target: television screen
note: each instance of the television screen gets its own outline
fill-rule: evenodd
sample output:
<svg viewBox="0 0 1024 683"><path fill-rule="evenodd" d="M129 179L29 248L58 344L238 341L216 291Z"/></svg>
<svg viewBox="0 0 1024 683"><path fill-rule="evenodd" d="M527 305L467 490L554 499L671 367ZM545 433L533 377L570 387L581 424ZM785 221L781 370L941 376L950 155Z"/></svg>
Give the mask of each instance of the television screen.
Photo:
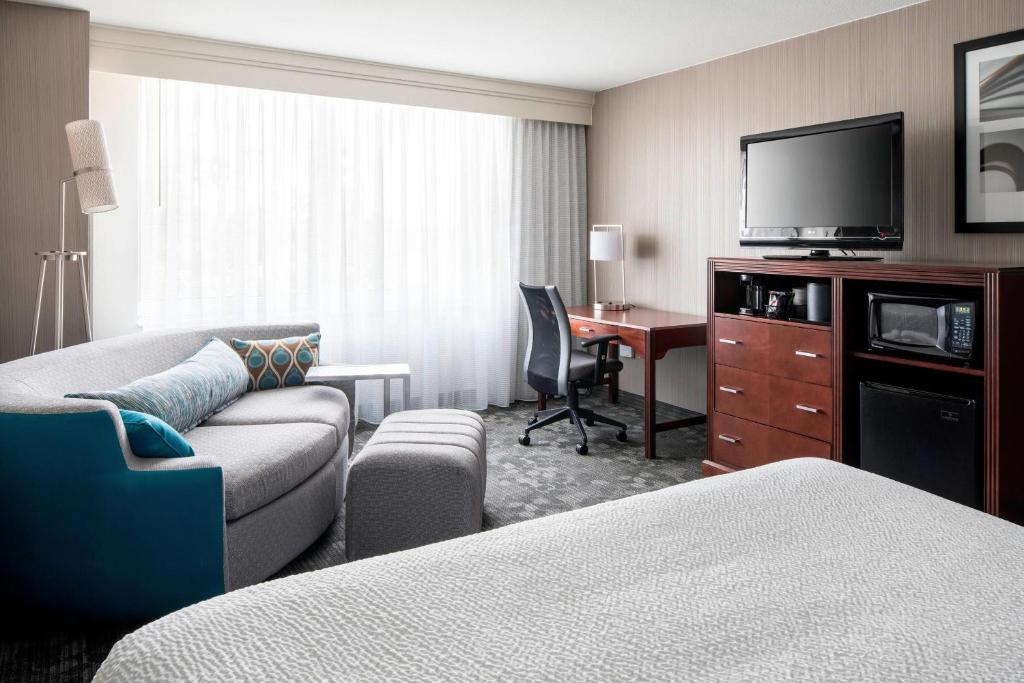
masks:
<svg viewBox="0 0 1024 683"><path fill-rule="evenodd" d="M903 235L902 204L902 114L889 115L744 137L741 141L743 176L741 216L741 243L748 246L785 244L793 247L856 248L901 248Z"/></svg>

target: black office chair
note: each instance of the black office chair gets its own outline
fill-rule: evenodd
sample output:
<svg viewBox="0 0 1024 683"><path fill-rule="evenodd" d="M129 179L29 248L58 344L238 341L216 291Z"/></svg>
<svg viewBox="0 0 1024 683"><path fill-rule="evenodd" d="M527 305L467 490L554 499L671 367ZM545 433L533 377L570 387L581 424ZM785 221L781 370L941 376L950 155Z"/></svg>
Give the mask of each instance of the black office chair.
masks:
<svg viewBox="0 0 1024 683"><path fill-rule="evenodd" d="M598 347L596 356L583 351L572 350L571 324L556 286L534 286L517 283L529 313L529 342L524 365L526 380L532 388L546 395L567 396L567 407L536 412L530 419L523 433L518 439L520 445L529 446L531 431L567 419L578 428L581 439L575 451L583 456L588 453L587 436L583 423L591 426L598 422L618 428L617 439L625 442L627 438L626 425L579 406L579 389L595 387L607 383L609 373L618 373L623 367L621 361L607 357L609 342L620 339L618 335L606 335L590 338L582 342L582 348Z"/></svg>

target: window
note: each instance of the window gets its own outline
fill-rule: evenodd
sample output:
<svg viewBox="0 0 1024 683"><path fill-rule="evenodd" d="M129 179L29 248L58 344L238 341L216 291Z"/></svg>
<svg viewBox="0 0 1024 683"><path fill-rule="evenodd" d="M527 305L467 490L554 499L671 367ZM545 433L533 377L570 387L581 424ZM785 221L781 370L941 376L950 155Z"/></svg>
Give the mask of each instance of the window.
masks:
<svg viewBox="0 0 1024 683"><path fill-rule="evenodd" d="M138 264L137 318L143 329L264 321L315 320L323 326L323 362L409 362L413 370L413 402L416 407L449 406L477 409L527 396L520 367L524 344L515 279L557 284L568 303L585 297L585 138L582 126L471 113L159 79L135 79L138 105L137 178L117 177L120 192L137 194ZM369 386L360 389L371 418L380 414L379 395L365 393ZM97 279L116 279L116 273L101 273L101 244L97 242ZM103 291L128 293L96 285L97 308Z"/></svg>

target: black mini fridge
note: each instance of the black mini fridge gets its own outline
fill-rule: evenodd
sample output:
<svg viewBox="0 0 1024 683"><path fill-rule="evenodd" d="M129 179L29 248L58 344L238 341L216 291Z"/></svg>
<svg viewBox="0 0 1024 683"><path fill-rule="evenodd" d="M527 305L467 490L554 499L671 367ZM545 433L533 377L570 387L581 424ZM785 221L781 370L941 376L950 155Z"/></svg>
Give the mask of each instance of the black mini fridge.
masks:
<svg viewBox="0 0 1024 683"><path fill-rule="evenodd" d="M977 404L974 400L861 381L860 388L860 456L861 468L978 509L982 508L982 467L977 428Z"/></svg>

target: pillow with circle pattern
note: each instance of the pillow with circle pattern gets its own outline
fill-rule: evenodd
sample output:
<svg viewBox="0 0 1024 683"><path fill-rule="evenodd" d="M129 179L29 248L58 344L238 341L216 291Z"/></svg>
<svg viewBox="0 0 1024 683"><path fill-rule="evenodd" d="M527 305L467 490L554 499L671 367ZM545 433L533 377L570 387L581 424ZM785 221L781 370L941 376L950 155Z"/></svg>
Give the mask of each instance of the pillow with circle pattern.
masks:
<svg viewBox="0 0 1024 683"><path fill-rule="evenodd" d="M241 358L249 375L247 391L258 391L293 386L304 385L307 370L317 363L320 333L313 333L306 336L298 336L275 340L249 340L231 339L231 346Z"/></svg>

